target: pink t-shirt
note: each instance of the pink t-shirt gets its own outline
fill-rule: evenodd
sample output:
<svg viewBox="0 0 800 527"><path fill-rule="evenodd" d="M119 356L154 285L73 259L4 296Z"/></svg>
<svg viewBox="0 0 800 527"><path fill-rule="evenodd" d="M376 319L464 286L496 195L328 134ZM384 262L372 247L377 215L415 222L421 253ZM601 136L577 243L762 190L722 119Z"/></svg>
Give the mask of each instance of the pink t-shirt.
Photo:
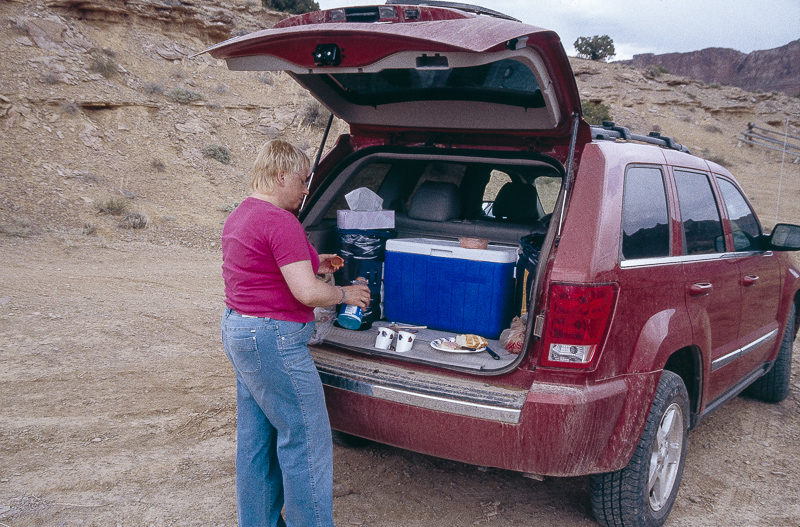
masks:
<svg viewBox="0 0 800 527"><path fill-rule="evenodd" d="M223 254L222 274L225 284L225 305L241 314L305 323L314 321L313 307L305 306L293 296L280 270L281 266L309 259L315 274L319 269L319 257L298 220L292 213L259 199L248 197L230 214L223 228L221 245Z"/></svg>

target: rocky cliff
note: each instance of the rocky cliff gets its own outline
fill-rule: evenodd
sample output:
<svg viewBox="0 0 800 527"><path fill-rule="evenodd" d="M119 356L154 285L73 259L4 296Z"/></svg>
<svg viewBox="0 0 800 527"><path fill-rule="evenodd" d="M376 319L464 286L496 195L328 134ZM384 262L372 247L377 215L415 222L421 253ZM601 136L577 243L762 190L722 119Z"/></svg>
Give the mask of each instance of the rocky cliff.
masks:
<svg viewBox="0 0 800 527"><path fill-rule="evenodd" d="M651 65L660 66L672 74L704 81L709 84L715 83L736 86L749 91L779 91L791 96L800 93L800 39L774 49L755 51L749 54L726 48L711 48L687 53L651 54L635 55L632 60L619 62L641 68L646 68Z"/></svg>

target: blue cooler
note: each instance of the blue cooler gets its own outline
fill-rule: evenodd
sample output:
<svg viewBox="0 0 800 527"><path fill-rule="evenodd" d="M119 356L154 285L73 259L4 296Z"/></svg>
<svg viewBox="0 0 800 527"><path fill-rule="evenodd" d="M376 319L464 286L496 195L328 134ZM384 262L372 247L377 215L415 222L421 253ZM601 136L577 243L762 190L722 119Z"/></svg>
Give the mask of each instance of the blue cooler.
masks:
<svg viewBox="0 0 800 527"><path fill-rule="evenodd" d="M514 273L517 256L517 248L490 245L485 249L468 249L460 247L459 242L420 238L388 239L386 246L384 278L384 313L387 320L459 333L473 333L492 339L499 337L500 333L509 326L512 317L515 285Z"/></svg>

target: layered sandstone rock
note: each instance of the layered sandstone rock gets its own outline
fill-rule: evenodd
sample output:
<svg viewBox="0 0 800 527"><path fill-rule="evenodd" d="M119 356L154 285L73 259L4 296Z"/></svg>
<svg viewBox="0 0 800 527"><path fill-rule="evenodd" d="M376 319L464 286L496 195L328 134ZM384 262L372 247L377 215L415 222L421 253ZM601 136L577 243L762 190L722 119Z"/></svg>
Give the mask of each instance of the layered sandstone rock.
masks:
<svg viewBox="0 0 800 527"><path fill-rule="evenodd" d="M716 83L740 87L747 90L779 91L791 96L800 92L800 39L783 46L768 50L755 51L749 54L726 48L712 48L686 53L674 53L657 55L651 54L635 55L632 60L619 62L641 68L646 68L652 65L661 66L672 74L704 81L709 84Z"/></svg>

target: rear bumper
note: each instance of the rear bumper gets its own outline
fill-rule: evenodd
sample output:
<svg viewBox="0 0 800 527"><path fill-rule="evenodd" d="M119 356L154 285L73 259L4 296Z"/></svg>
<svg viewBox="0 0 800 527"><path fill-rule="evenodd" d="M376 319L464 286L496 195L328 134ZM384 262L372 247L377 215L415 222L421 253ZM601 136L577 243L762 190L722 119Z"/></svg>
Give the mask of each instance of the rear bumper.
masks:
<svg viewBox="0 0 800 527"><path fill-rule="evenodd" d="M354 435L429 455L472 464L553 476L573 476L618 470L627 464L640 437L660 372L621 377L590 386L566 386L536 383L528 390L486 389L487 384L479 382L480 389L471 390L464 388L471 383L445 382L438 376L440 387L424 382L402 387L398 375L381 367L363 375L339 370L319 359L317 363L325 388L332 428ZM380 379L381 370L388 375Z"/></svg>

